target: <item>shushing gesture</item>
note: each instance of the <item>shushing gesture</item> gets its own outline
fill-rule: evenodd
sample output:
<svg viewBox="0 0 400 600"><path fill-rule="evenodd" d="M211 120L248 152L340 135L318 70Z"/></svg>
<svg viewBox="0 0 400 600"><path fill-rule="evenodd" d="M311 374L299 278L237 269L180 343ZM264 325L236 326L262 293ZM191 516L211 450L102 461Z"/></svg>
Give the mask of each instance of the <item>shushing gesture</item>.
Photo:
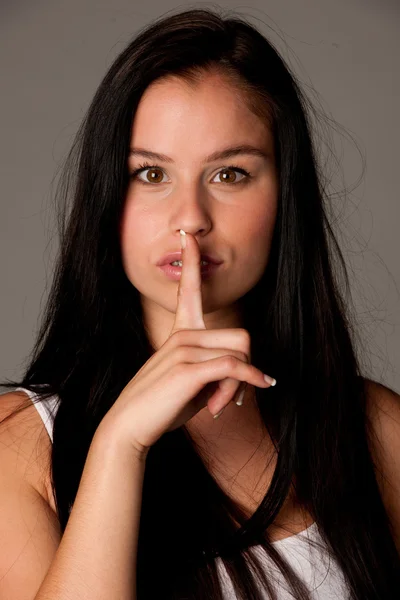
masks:
<svg viewBox="0 0 400 600"><path fill-rule="evenodd" d="M195 236L181 232L182 250L182 267L177 296L177 306L173 327L167 340L149 359L129 382L103 419L117 431L117 435L125 438L139 457L145 457L150 447L166 432L180 427L206 406L215 417L238 395L239 388L247 384L265 388L275 384L275 380L250 364L250 335L242 328L206 329L202 307L200 250Z"/></svg>

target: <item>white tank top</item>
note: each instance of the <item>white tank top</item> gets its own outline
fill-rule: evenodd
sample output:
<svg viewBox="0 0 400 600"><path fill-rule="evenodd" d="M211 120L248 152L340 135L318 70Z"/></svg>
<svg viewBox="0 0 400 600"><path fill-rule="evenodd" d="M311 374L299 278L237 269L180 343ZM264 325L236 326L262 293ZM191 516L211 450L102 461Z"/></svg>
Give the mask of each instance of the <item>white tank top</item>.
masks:
<svg viewBox="0 0 400 600"><path fill-rule="evenodd" d="M350 594L344 580L343 575L335 559L330 556L319 533L317 523L313 524L303 531L295 535L273 542L275 547L288 561L292 567L305 583L310 591L312 600L350 600ZM283 576L269 557L266 557L260 546L254 546L251 550L259 557L273 583L275 588L279 590L278 595L278 600L294 600L287 583ZM44 401L34 404L43 421L51 441L53 442L53 424L59 401L58 395L54 395ZM224 600L236 600L232 584L221 559L217 557L216 561L224 592ZM34 393L27 389L19 387L14 391L23 391L32 399L36 397ZM319 547L315 547L307 543L308 539L317 541L323 544L324 550ZM263 598L268 599L268 593Z"/></svg>

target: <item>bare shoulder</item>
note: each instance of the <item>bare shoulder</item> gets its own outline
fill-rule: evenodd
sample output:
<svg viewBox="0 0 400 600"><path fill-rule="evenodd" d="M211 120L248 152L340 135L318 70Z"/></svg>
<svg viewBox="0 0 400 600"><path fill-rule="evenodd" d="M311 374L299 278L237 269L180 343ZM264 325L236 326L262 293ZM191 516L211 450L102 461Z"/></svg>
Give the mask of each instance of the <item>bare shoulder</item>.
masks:
<svg viewBox="0 0 400 600"><path fill-rule="evenodd" d="M54 558L62 536L59 521L56 514L46 499L45 482L50 464L50 453L51 441L36 408L24 392L10 392L0 395L0 572L0 598L11 598L15 600L25 600L35 597ZM22 405L27 407L19 412L15 412Z"/></svg>
<svg viewBox="0 0 400 600"><path fill-rule="evenodd" d="M367 396L367 415L370 424L369 433L369 443L377 480L385 507L392 524L396 545L400 554L400 395L395 391L383 385L371 380L365 380Z"/></svg>
<svg viewBox="0 0 400 600"><path fill-rule="evenodd" d="M0 394L0 463L3 476L17 477L21 478L29 484L50 504L49 491L51 456L52 444L40 415L30 399L24 392L16 391ZM18 412L17 409L22 406L27 407Z"/></svg>

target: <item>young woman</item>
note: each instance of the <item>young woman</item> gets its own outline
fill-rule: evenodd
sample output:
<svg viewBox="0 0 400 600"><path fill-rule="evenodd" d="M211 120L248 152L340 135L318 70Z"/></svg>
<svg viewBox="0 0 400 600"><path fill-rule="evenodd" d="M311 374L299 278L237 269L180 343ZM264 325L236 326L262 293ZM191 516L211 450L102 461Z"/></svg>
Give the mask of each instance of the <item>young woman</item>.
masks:
<svg viewBox="0 0 400 600"><path fill-rule="evenodd" d="M64 207L59 258L44 320L30 362L21 381L1 383L11 390L1 396L0 493L0 596L14 600L187 599L331 599L382 600L396 597L400 583L400 395L362 375L344 292L350 291L344 261L327 217L327 201L312 141L306 97L269 40L242 18L224 18L215 11L191 10L160 19L141 31L112 65L96 93L67 162L62 189L73 205Z"/></svg>

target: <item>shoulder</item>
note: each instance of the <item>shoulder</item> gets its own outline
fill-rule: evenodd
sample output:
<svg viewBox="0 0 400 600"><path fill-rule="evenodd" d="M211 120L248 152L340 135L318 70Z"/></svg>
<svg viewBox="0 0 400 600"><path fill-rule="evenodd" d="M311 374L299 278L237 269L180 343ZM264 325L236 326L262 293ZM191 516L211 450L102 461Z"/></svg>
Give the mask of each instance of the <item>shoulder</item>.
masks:
<svg viewBox="0 0 400 600"><path fill-rule="evenodd" d="M24 599L36 597L35 593L40 587L53 560L62 537L60 524L56 514L45 497L43 482L49 463L49 443L46 439L47 434L36 408L24 392L9 392L0 395L0 588L0 598ZM27 407L18 412L21 405Z"/></svg>
<svg viewBox="0 0 400 600"><path fill-rule="evenodd" d="M0 474L4 477L16 478L21 477L37 491L45 500L49 502L51 456L52 444L42 420L36 408L30 399L25 393L20 391L15 391L0 394ZM17 411L22 405L24 410Z"/></svg>
<svg viewBox="0 0 400 600"><path fill-rule="evenodd" d="M395 391L383 385L368 379L364 379L367 401L368 439L371 455L375 468L376 478L387 513L392 524L395 542L400 553L400 395Z"/></svg>

